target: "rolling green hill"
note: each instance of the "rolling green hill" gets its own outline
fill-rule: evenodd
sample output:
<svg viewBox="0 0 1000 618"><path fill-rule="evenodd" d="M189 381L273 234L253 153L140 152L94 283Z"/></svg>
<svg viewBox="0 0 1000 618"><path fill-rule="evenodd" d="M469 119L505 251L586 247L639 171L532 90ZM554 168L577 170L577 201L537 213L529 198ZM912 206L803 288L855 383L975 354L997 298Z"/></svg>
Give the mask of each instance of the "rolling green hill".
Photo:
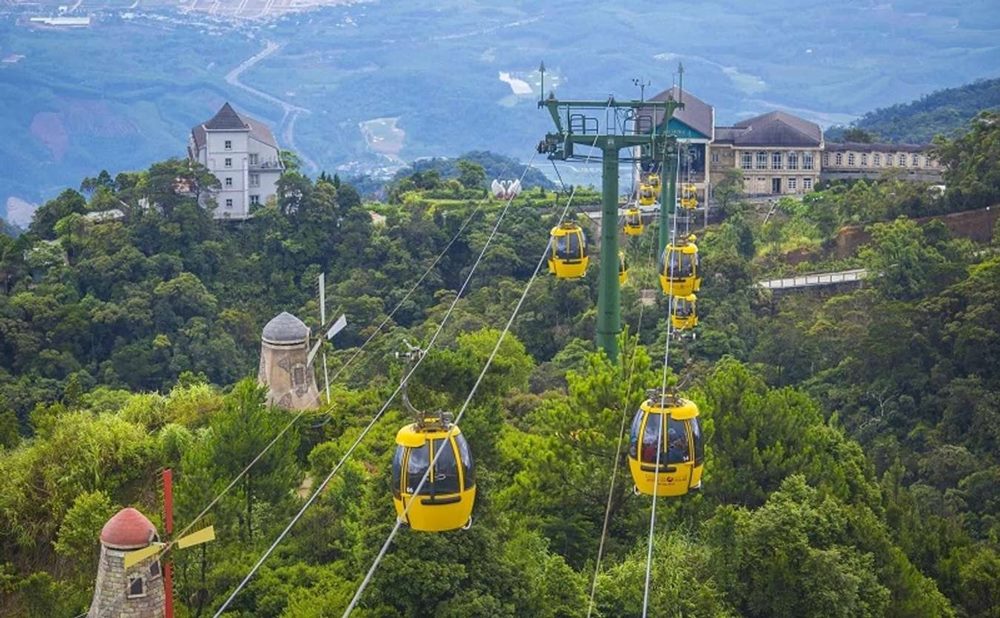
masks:
<svg viewBox="0 0 1000 618"><path fill-rule="evenodd" d="M913 102L899 104L869 112L848 127L840 126L833 127L826 132L827 139L840 142L848 128L862 129L876 139L898 143L929 143L936 134L952 136L966 126L969 120L981 111L1000 108L1000 79L984 79L959 87L935 91Z"/></svg>

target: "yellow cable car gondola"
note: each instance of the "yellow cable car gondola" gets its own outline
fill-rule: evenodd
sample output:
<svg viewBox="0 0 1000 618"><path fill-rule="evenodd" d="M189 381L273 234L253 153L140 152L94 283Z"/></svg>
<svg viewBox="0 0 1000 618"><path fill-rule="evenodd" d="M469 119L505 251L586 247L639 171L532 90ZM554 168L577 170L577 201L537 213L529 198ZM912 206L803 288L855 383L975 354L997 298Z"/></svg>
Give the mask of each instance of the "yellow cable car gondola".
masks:
<svg viewBox="0 0 1000 618"><path fill-rule="evenodd" d="M650 185L643 183L640 184L638 199L639 204L643 206L647 206L655 204L656 198L654 189Z"/></svg>
<svg viewBox="0 0 1000 618"><path fill-rule="evenodd" d="M697 198L697 189L695 185L690 183L682 185L680 204L681 208L692 209L697 208L698 201Z"/></svg>
<svg viewBox="0 0 1000 618"><path fill-rule="evenodd" d="M629 266L628 261L624 252L619 252L619 259L618 276L620 285L624 285L627 283L629 274Z"/></svg>
<svg viewBox="0 0 1000 618"><path fill-rule="evenodd" d="M641 235L644 229L644 225L640 209L636 207L627 209L624 219L624 233L629 236L636 236Z"/></svg>
<svg viewBox="0 0 1000 618"><path fill-rule="evenodd" d="M650 173L647 179L647 182L651 188L655 191L660 189L661 184L659 175L654 173Z"/></svg>
<svg viewBox="0 0 1000 618"><path fill-rule="evenodd" d="M655 483L657 496L664 497L682 496L691 491L700 491L705 458L703 437L698 420L698 409L694 402L656 390L650 392L633 419L628 459L636 493L653 496Z"/></svg>
<svg viewBox="0 0 1000 618"><path fill-rule="evenodd" d="M694 242L695 238L692 234L688 239L683 239L676 244L672 243L668 244L660 258L659 269L659 278L664 295L687 296L700 289L701 280L698 270L699 264L697 247Z"/></svg>
<svg viewBox="0 0 1000 618"><path fill-rule="evenodd" d="M589 262L589 257L586 250L586 237L583 230L578 224L571 222L565 222L551 229L551 247L548 262L549 271L559 278L579 278L585 275Z"/></svg>
<svg viewBox="0 0 1000 618"><path fill-rule="evenodd" d="M684 331L692 329L698 324L698 319L696 307L697 300L696 295L692 294L687 296L675 296L671 297L671 313L670 317L673 329L676 331Z"/></svg>
<svg viewBox="0 0 1000 618"><path fill-rule="evenodd" d="M476 494L473 463L469 446L457 425L452 424L446 417L425 417L417 422L401 428L396 437L397 446L392 463L393 499L397 517L416 531L438 532L466 528L471 524L471 516ZM436 461L419 493L416 489L436 456Z"/></svg>

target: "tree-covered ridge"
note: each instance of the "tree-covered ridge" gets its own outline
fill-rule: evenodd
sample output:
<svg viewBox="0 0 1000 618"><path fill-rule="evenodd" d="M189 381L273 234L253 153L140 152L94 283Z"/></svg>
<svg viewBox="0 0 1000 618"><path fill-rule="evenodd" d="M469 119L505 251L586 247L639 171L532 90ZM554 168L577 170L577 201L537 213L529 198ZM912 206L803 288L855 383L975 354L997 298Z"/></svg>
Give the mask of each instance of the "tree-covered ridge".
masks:
<svg viewBox="0 0 1000 618"><path fill-rule="evenodd" d="M186 526L289 421L288 413L268 408L253 379L261 325L285 308L316 324L315 275L327 271L329 302L348 314L350 327L329 353L331 371L342 366L468 221L466 230L334 386L330 406L305 415L200 522L217 526L218 540L195 552L175 552L180 615L207 615L220 604L370 421L397 385L404 366L392 356L403 341L426 342L442 321L501 208L470 199L437 206L424 175L407 177L409 201L374 206L386 219L377 223L346 183L286 174L278 202L239 225L212 222L185 187L198 186L199 171L174 160L138 174L100 176L46 205L30 231L18 240L0 238L0 265L12 284L0 297L0 615L78 615L90 603L100 527L119 506L134 505L160 524L157 470L175 469L178 524ZM923 194L895 193L891 179L834 188L762 221L736 197L727 205L725 221L698 234L705 277L699 296L699 338L673 347L669 379L700 406L708 453L704 491L658 506L650 605L653 615L740 616L994 616L1000 594L999 319L1000 267L994 248L952 238L944 227L891 219ZM619 441L646 388L661 383L666 302L642 306L639 289L656 287L650 250L655 229L628 247L634 284L622 289L624 363L615 366L592 348L596 268L580 281L538 278L461 424L477 462L477 502L471 530L435 535L401 533L367 589L357 616L585 616L608 499L611 517L594 599L596 616L637 615L641 609L650 501L633 495ZM389 482L394 432L409 420L397 401L229 609L241 616L340 615L395 521ZM463 403L546 245L553 214L544 208L512 206L435 347L413 376L410 394L419 408L455 410ZM753 282L779 268L785 246L807 236L822 245L843 223L871 223L872 243L854 260L881 274L860 290L825 296L773 297ZM989 152L1000 126L984 122L962 139L940 144L964 165L955 204L997 191L995 168L974 153ZM112 206L125 212L122 221L95 222L83 215ZM959 190L980 181L986 193Z"/></svg>
<svg viewBox="0 0 1000 618"><path fill-rule="evenodd" d="M848 127L836 126L827 130L826 139L833 141L863 141L857 138L868 133L874 140L898 143L927 144L937 135L953 136L966 127L967 123L981 111L1000 108L1000 78L979 80L963 86L935 91L913 102L898 104L868 112Z"/></svg>

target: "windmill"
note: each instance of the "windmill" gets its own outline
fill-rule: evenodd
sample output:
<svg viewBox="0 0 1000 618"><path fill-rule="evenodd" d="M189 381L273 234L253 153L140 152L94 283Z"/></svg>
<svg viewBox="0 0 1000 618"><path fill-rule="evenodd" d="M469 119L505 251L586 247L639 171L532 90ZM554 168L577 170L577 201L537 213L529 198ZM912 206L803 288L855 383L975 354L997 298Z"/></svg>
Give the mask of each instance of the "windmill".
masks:
<svg viewBox="0 0 1000 618"><path fill-rule="evenodd" d="M184 549L211 541L215 539L214 526L208 526L195 532L167 542L152 542L147 547L125 553L124 558L124 567L126 571L138 564L156 555L164 555L173 549ZM173 511L172 470L164 469L162 474L163 486L164 514L164 532L168 538L173 532ZM164 601L164 618L173 618L173 595L172 564L166 560L163 565L163 583L165 592Z"/></svg>
<svg viewBox="0 0 1000 618"><path fill-rule="evenodd" d="M320 273L318 280L319 303L320 319L320 330L327 329L321 338L316 336L316 341L309 353L306 362L307 366L312 366L316 355L324 339L330 340L345 328L347 324L346 315L342 314L327 328L326 315L325 273ZM330 400L330 383L326 358L326 352L324 348L321 356L323 368L325 389L328 404Z"/></svg>

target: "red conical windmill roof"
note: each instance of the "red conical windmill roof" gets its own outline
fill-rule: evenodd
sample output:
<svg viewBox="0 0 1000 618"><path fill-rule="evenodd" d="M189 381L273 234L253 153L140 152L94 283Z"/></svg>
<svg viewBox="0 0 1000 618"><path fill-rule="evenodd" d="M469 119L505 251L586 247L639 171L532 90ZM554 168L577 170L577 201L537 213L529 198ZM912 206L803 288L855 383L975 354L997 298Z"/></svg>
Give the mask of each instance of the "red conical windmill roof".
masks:
<svg viewBox="0 0 1000 618"><path fill-rule="evenodd" d="M118 549L134 549L148 546L157 533L155 526L140 512L134 508L128 507L122 509L107 522L102 529L100 539L103 544Z"/></svg>

